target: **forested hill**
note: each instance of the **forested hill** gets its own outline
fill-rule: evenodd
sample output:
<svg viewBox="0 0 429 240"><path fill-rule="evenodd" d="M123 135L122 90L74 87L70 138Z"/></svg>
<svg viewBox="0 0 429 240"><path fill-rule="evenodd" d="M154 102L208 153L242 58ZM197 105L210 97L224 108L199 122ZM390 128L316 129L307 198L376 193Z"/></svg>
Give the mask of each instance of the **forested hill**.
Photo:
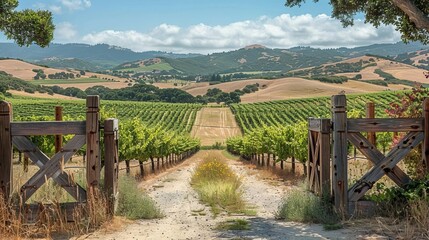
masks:
<svg viewBox="0 0 429 240"><path fill-rule="evenodd" d="M265 47L261 45L253 45L233 51L186 58L168 58L164 57L156 61L142 61L130 62L121 65L115 68L116 71L139 71L143 72L157 70L162 71L179 72L184 74L199 75L246 72L273 71L285 72L297 69L317 66L328 63L338 62L347 59L366 55L367 54L389 57L393 57L402 54L417 51L423 49L429 49L429 47L418 43L412 43L408 44L400 43L394 44L380 44L363 47L353 48L319 49L307 47L296 47L288 49L273 49Z"/></svg>

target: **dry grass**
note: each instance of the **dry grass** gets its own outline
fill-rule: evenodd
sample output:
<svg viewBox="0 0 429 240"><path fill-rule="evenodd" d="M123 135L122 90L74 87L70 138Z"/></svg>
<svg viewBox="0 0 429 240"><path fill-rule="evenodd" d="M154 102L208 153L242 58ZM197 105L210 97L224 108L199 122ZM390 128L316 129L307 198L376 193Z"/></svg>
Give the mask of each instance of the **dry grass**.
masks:
<svg viewBox="0 0 429 240"><path fill-rule="evenodd" d="M242 213L246 211L246 205L243 199L241 189L240 191L241 180L225 162L224 157L218 152L211 152L204 157L203 161L198 164L191 178L191 185L197 192L201 200L202 201L210 206L212 211L215 216L224 211L228 213Z"/></svg>
<svg viewBox="0 0 429 240"><path fill-rule="evenodd" d="M88 194L88 204L80 205L74 209L71 215L67 215L58 202L47 205L40 205L38 212L37 217L29 222L27 222L27 213L20 210L23 206L17 206L5 202L2 196L0 199L0 236L4 239L41 238L51 238L56 235L64 235L68 236L85 234L97 228L105 223L110 217L106 210L107 201L102 193L96 191Z"/></svg>
<svg viewBox="0 0 429 240"><path fill-rule="evenodd" d="M22 91L13 90L9 90L7 91L13 95L36 98L50 99L54 99L73 100L77 100L78 98L68 96L57 94L50 95L46 93L39 93L37 92L33 93L29 93Z"/></svg>
<svg viewBox="0 0 429 240"><path fill-rule="evenodd" d="M9 74L15 77L25 80L33 80L33 78L36 74L31 70L36 69L42 69L46 75L53 74L61 72L67 72L75 74L75 75L80 73L80 71L74 70L69 70L50 68L43 67L39 66L29 63L18 60L8 59L4 60L0 60L0 71L4 71ZM100 85L115 89L120 88L127 87L129 83L125 83L126 79L104 74L95 73L91 72L86 72L86 74L80 78L89 78L94 75L100 78L104 78L113 79L118 82L89 83L81 83L61 84L61 87L65 88L68 87L76 87L82 90L86 89L93 86Z"/></svg>
<svg viewBox="0 0 429 240"><path fill-rule="evenodd" d="M192 136L200 139L202 146L211 146L218 142L224 145L224 141L228 138L234 136L241 135L241 131L236 122L234 116L229 108L210 108L203 108L197 113L196 120L192 129L191 134Z"/></svg>

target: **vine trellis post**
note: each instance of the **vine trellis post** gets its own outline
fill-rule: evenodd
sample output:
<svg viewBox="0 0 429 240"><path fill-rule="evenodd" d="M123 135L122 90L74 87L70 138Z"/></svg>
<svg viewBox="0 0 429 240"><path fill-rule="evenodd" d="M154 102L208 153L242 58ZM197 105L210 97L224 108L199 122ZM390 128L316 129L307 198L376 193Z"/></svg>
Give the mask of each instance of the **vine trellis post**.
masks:
<svg viewBox="0 0 429 240"><path fill-rule="evenodd" d="M56 121L32 122L12 122L12 105L5 101L0 101L0 194L6 202L11 202L11 192L13 184L12 160L12 150L14 146L40 168L20 189L19 194L21 201L19 208L25 213L27 219L31 219L38 214L39 204L26 204L29 198L50 178L71 195L77 202L60 204L61 208L66 211L67 219L71 220L73 210L84 205L93 199L87 195L98 189L107 196L109 202L107 211L113 214L117 198L118 162L118 119L107 119L104 124L100 124L99 113L99 96L88 96L86 100L86 121L61 121L62 108L56 107ZM62 166L69 161L74 154L86 144L86 189L74 181L72 176L63 170ZM50 158L38 148L36 144L31 141L29 136L54 135L56 148L55 154ZM104 127L104 164L105 168L104 189L100 188L101 157L100 134ZM62 146L61 135L75 135L66 144Z"/></svg>
<svg viewBox="0 0 429 240"><path fill-rule="evenodd" d="M422 142L422 160L427 174L429 170L429 98L423 102L423 116L419 118L374 118L374 103L367 104L367 118L352 119L347 117L347 103L345 95L334 95L331 99L331 119L309 119L308 158L308 179L309 189L319 195L330 196L334 199L335 209L344 216L354 214L358 202L365 194L369 190L385 175L400 187L405 187L412 179L401 169L396 165L414 148ZM348 175L348 143L355 146L374 166L367 172L354 185L349 186ZM375 132L402 132L406 133L388 154L384 155L376 147ZM363 135L366 131L368 138Z"/></svg>

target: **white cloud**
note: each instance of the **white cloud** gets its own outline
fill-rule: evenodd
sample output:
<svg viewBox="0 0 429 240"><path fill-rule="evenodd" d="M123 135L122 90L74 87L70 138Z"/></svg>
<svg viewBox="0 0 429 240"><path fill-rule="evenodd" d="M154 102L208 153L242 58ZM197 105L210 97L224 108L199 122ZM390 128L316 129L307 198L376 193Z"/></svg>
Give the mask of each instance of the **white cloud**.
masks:
<svg viewBox="0 0 429 240"><path fill-rule="evenodd" d="M68 22L62 22L57 24L56 23L56 28L54 34L54 36L55 40L59 42L66 41L66 42L75 40L76 36L77 36L77 32L72 24Z"/></svg>
<svg viewBox="0 0 429 240"><path fill-rule="evenodd" d="M91 1L89 0L60 0L60 1L64 6L70 10L78 10L85 9L91 7Z"/></svg>
<svg viewBox="0 0 429 240"><path fill-rule="evenodd" d="M60 6L55 5L51 5L50 7L49 5L49 9L52 13L57 14L61 14L62 10L62 7Z"/></svg>
<svg viewBox="0 0 429 240"><path fill-rule="evenodd" d="M308 46L324 48L361 46L376 43L392 43L400 40L400 34L391 26L382 26L376 28L357 19L353 27L343 28L339 21L323 14L316 16L307 15L292 16L287 13L273 18L264 16L256 20L249 20L237 22L226 25L209 26L202 23L184 28L175 25L163 24L146 33L134 31L121 31L107 30L90 34L83 37L83 41L93 44L104 43L126 47L138 51L156 50L180 52L195 52L206 53L236 49L252 44L261 44L274 48L287 48L295 46Z"/></svg>

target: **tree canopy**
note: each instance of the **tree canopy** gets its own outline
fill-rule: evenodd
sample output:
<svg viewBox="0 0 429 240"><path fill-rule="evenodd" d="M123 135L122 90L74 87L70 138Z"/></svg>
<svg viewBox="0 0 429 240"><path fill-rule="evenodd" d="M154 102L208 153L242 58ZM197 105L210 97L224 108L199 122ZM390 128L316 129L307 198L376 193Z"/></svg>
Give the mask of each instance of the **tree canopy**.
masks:
<svg viewBox="0 0 429 240"><path fill-rule="evenodd" d="M377 27L381 24L394 25L401 34L402 39L404 42L411 41L420 41L425 44L429 44L429 0L353 0L330 0L330 4L333 6L332 16L340 20L344 26L348 26L353 25L353 18L358 13L364 13L365 17L365 22L370 23ZM286 0L285 5L289 7L295 6L299 6L306 1L304 0ZM318 2L318 0L313 1Z"/></svg>
<svg viewBox="0 0 429 240"><path fill-rule="evenodd" d="M25 9L19 11L15 10L18 6L18 0L0 0L0 31L4 32L5 36L9 39L15 40L17 44L21 46L25 45L27 46L34 43L42 47L46 47L51 41L53 37L54 26L52 22L52 13L45 10L35 10Z"/></svg>

